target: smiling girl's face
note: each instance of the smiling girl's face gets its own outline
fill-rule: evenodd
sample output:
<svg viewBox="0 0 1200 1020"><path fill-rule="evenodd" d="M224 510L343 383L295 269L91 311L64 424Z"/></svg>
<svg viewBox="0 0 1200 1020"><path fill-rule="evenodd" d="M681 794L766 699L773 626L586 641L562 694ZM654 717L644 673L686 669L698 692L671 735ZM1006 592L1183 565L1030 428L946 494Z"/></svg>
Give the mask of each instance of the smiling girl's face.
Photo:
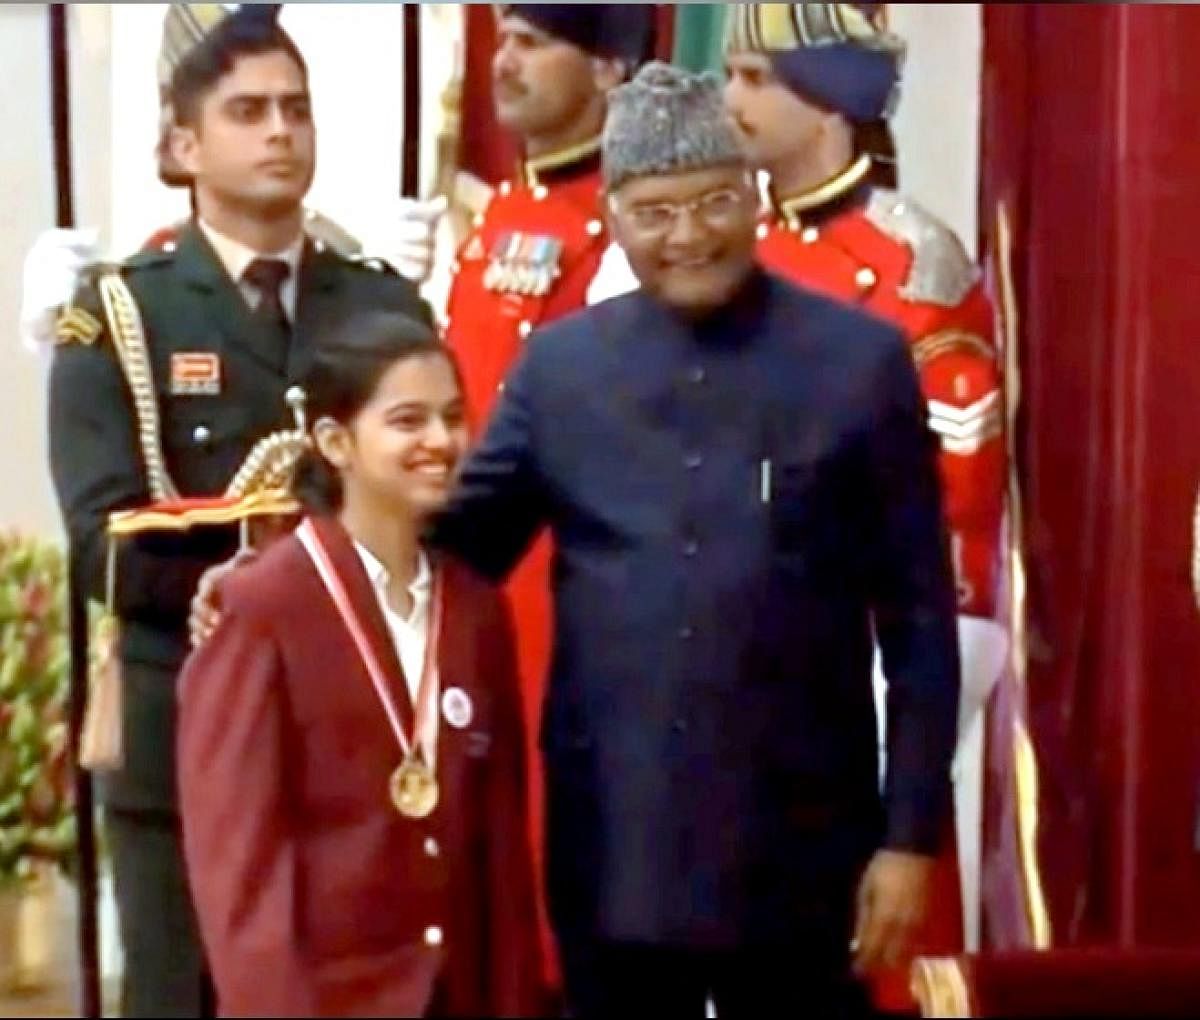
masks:
<svg viewBox="0 0 1200 1020"><path fill-rule="evenodd" d="M463 396L453 367L444 353L424 352L397 359L383 374L369 400L346 425L327 419L317 424L317 441L325 458L339 471L347 500L373 505L387 511L423 520L446 504L468 441Z"/></svg>

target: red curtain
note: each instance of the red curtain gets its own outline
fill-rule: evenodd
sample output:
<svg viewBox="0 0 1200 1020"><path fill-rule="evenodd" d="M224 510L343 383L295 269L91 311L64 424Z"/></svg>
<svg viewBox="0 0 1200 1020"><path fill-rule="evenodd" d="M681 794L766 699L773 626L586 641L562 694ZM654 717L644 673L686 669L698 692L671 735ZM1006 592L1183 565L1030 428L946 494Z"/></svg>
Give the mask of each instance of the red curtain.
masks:
<svg viewBox="0 0 1200 1020"><path fill-rule="evenodd" d="M462 108L463 112L459 162L461 169L490 184L512 175L518 151L511 139L496 121L491 94L491 62L496 40L496 19L493 4L466 4L466 42Z"/></svg>
<svg viewBox="0 0 1200 1020"><path fill-rule="evenodd" d="M1185 5L986 4L983 145L985 247L993 251L996 203L1008 203L1015 229L1015 279L1021 322L1023 408L1016 440L1025 499L1030 631L1028 709L1041 771L1040 858L1056 944L1200 945L1200 858L1194 841L1200 772L1200 621L1190 583L1192 517L1200 476L1200 287L1195 281L1200 219L1200 80L1193 69L1200 44L1200 9Z"/></svg>

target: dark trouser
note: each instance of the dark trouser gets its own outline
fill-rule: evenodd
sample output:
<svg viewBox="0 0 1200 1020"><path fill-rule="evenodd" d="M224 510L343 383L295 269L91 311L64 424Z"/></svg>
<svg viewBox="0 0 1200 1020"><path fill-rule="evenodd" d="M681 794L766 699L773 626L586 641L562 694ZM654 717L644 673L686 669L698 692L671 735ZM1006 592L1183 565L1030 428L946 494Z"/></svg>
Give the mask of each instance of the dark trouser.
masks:
<svg viewBox="0 0 1200 1020"><path fill-rule="evenodd" d="M872 1015L866 990L850 975L845 952L834 959L802 946L786 951L778 948L723 952L679 950L606 942L564 946L562 954L571 1016L582 1018L637 1016L703 1018L710 997L720 1019L764 1016L838 1018L865 1017Z"/></svg>
<svg viewBox="0 0 1200 1020"><path fill-rule="evenodd" d="M125 974L122 992L122 1015L126 1017L211 1017L215 1015L212 987L206 968L186 879L178 817L168 812L130 811L110 808L105 811L113 865L119 926L125 961Z"/></svg>

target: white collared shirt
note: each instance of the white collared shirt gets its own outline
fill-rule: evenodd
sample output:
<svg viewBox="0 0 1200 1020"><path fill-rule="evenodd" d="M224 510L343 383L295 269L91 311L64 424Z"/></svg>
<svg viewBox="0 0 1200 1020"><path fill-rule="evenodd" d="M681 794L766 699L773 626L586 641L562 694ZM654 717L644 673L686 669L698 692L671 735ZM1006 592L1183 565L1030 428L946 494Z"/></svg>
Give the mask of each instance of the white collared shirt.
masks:
<svg viewBox="0 0 1200 1020"><path fill-rule="evenodd" d="M367 547L356 541L354 544L375 593L405 676L409 696L415 712L429 638L433 585L432 569L425 552L419 552L417 571L408 589L414 607L406 618L388 604L387 591L390 578L387 568ZM432 698L434 708L428 730L419 735L422 743L431 752L435 751L440 685L435 663Z"/></svg>
<svg viewBox="0 0 1200 1020"><path fill-rule="evenodd" d="M280 290L281 302L290 321L295 322L298 287L298 276L306 237L302 231L295 241L284 250L272 253L259 252L217 231L201 219L197 223L231 278L235 282L251 308L256 308L262 296L256 287L244 279L244 274L253 261L260 258L282 260L289 266L290 271Z"/></svg>

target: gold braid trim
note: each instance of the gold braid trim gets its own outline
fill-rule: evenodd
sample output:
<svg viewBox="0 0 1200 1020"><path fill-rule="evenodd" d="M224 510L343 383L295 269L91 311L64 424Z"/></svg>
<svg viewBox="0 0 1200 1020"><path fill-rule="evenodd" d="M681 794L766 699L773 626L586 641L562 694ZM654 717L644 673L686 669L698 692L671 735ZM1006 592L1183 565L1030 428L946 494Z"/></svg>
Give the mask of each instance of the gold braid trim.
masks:
<svg viewBox="0 0 1200 1020"><path fill-rule="evenodd" d="M290 488L293 473L298 462L308 445L307 437L302 430L276 432L265 437L256 444L226 490L226 497L239 499L257 493L275 490L286 490Z"/></svg>
<svg viewBox="0 0 1200 1020"><path fill-rule="evenodd" d="M287 490L263 490L234 501L223 499L198 503L194 505L182 504L115 512L109 516L108 531L110 537L127 537L147 532L186 531L198 526L212 526L240 524L254 517L294 515L300 508L298 503Z"/></svg>
<svg viewBox="0 0 1200 1020"><path fill-rule="evenodd" d="M923 1017L953 1018L969 1018L974 1016L967 981L959 960L952 958L919 958L912 963L910 990L919 1007Z"/></svg>
<svg viewBox="0 0 1200 1020"><path fill-rule="evenodd" d="M1192 580L1193 592L1198 608L1200 608L1200 495L1198 495L1197 502L1193 514L1193 542L1192 565Z"/></svg>
<svg viewBox="0 0 1200 1020"><path fill-rule="evenodd" d="M98 285L117 356L132 396L139 440L143 457L149 491L154 502L160 502L178 498L178 492L167 471L162 448L159 414L143 324L136 302L126 283L117 271L108 271L100 277Z"/></svg>
<svg viewBox="0 0 1200 1020"><path fill-rule="evenodd" d="M827 181L801 194L777 199L775 204L779 213L792 231L799 231L803 226L802 213L824 205L850 192L866 178L873 168L872 156L864 154L848 167Z"/></svg>
<svg viewBox="0 0 1200 1020"><path fill-rule="evenodd" d="M596 137L554 152L526 159L521 167L523 179L528 187L536 187L540 182L540 175L580 162L599 153L601 149L601 137Z"/></svg>
<svg viewBox="0 0 1200 1020"><path fill-rule="evenodd" d="M240 499L275 490L290 491L294 474L301 457L310 445L305 414L306 395L301 387L295 386L286 391L285 398L293 414L295 429L281 430L263 437L254 446L226 490L226 498Z"/></svg>
<svg viewBox="0 0 1200 1020"><path fill-rule="evenodd" d="M912 346L912 355L918 369L938 357L950 353L964 353L983 358L992 363L997 359L994 349L980 335L955 329L949 329L932 334L920 340Z"/></svg>
<svg viewBox="0 0 1200 1020"><path fill-rule="evenodd" d="M160 418L144 329L136 301L124 280L116 270L100 276L98 287L120 365L133 399L138 435L152 504L170 503L180 499L180 494L168 473L162 447ZM219 519L224 510L196 512L191 517L183 516L174 524L166 524L166 518L156 517L152 521L160 527L179 527L179 523L225 523L266 512L256 507L255 500L289 490L295 468L308 443L304 412L305 395L299 387L293 387L286 396L295 418L296 428L267 435L255 445L225 491L225 499L240 501L241 513L232 509L230 521ZM147 530L147 521L139 520L132 530ZM121 530L119 523L114 534Z"/></svg>
<svg viewBox="0 0 1200 1020"><path fill-rule="evenodd" d="M1029 651L1024 502L1014 442L1016 419L1021 397L1021 383L1019 350L1020 322L1012 264L1013 237L1007 206L999 201L996 210L996 261L999 286L1001 335L1005 359L1004 384L1007 410L1008 462L1009 483L1008 506L1011 519L1006 554L1011 575L1010 607L1011 645L1010 665L1017 687L1022 711L1014 726L1012 737L1017 832L1025 906L1034 949L1045 950L1052 945L1052 925L1041 876L1038 848L1039 805L1036 751L1024 720L1027 698Z"/></svg>

